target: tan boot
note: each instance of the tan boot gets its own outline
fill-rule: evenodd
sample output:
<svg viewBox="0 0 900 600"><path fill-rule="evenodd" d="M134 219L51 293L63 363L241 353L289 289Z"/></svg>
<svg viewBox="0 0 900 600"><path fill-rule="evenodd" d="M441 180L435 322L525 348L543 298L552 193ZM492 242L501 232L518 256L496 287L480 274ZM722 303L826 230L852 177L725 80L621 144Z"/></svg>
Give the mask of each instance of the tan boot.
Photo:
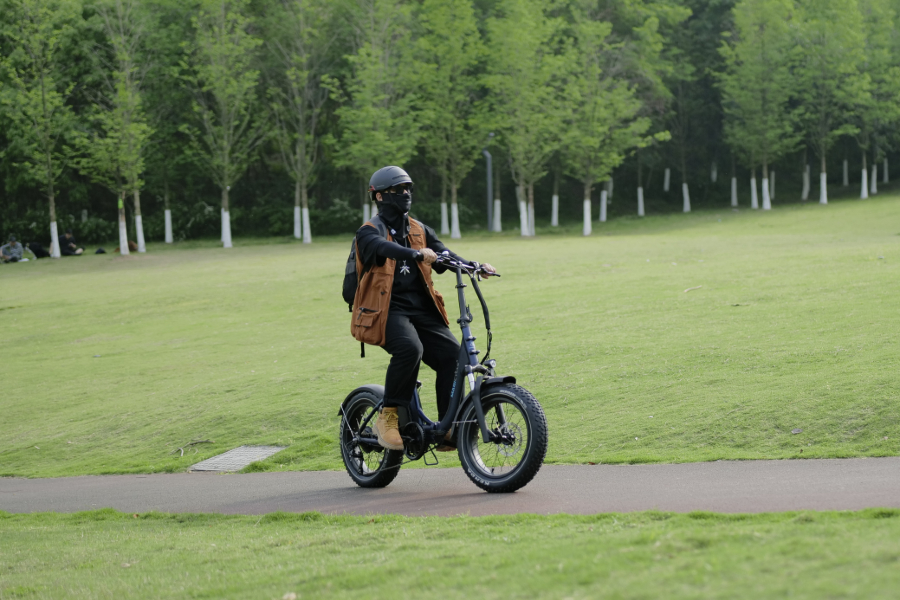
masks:
<svg viewBox="0 0 900 600"><path fill-rule="evenodd" d="M397 408L393 407L384 407L379 415L374 427L378 439L379 445L390 450L403 450L403 442L398 429L399 418Z"/></svg>

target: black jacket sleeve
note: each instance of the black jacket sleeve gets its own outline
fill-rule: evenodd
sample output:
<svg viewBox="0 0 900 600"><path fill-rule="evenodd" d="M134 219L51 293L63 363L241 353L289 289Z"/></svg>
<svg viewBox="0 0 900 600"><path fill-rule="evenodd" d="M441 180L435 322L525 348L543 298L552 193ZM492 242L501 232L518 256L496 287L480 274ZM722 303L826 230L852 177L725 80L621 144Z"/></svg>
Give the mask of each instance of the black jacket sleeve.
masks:
<svg viewBox="0 0 900 600"><path fill-rule="evenodd" d="M375 264L382 266L387 258L398 260L417 260L418 251L403 246L395 242L387 240L380 235L376 228L364 225L357 232L356 238L360 260L364 265Z"/></svg>
<svg viewBox="0 0 900 600"><path fill-rule="evenodd" d="M464 263L470 263L468 261L447 248L437 236L436 232L430 227L422 223L426 236L426 246L434 251L439 255L446 251L447 251L452 258ZM440 274L446 271L446 267L437 264L433 265L434 271Z"/></svg>

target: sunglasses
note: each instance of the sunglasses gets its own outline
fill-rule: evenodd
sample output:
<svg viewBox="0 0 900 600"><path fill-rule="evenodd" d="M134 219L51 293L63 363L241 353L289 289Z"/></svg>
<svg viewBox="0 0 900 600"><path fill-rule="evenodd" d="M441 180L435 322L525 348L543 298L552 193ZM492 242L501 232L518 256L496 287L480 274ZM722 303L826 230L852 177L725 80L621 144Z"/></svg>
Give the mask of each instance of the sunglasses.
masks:
<svg viewBox="0 0 900 600"><path fill-rule="evenodd" d="M413 189L413 183L409 182L410 183L405 183L396 185L391 187L386 190L389 193L403 193L407 191L412 193Z"/></svg>

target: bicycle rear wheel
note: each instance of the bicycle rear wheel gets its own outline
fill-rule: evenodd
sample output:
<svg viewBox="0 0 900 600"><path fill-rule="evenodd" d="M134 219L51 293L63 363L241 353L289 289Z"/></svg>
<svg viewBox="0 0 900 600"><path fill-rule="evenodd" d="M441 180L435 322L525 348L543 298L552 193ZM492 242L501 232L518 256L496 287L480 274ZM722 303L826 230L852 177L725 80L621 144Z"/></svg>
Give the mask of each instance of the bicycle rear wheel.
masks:
<svg viewBox="0 0 900 600"><path fill-rule="evenodd" d="M470 404L464 412L459 428L457 441L459 458L468 477L478 486L488 492L506 493L516 491L531 481L542 465L548 444L548 432L546 418L540 405L531 393L516 384L502 384L489 387L482 395L482 404L488 429L499 437L498 441L483 442L477 419L474 405Z"/></svg>
<svg viewBox="0 0 900 600"><path fill-rule="evenodd" d="M373 429L377 415L376 407L379 401L369 393L361 392L354 396L345 404L342 412L340 430L340 439L342 458L349 475L360 487L378 488L385 487L397 476L404 452L387 450L378 445L360 441L360 436L367 438L375 437ZM363 428L362 424L371 416Z"/></svg>

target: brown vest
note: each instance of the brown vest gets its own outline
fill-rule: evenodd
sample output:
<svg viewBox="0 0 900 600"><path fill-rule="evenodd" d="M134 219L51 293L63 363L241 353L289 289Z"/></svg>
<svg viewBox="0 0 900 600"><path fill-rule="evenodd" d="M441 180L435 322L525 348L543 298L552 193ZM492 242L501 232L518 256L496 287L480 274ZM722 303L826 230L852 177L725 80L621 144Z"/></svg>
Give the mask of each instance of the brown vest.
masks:
<svg viewBox="0 0 900 600"><path fill-rule="evenodd" d="M353 306L351 325L351 333L356 340L375 346L383 346L385 342L385 330L390 305L396 260L386 259L383 267L375 265L364 274L358 284ZM445 323L450 324L445 310L443 297L434 287L431 276L432 266L424 262L416 261L428 291ZM426 248L425 231L419 222L409 218L410 228L409 239L411 249L420 250ZM357 273L362 273L364 269L357 246L356 259ZM371 222L366 222L365 226L375 227ZM389 233L387 241L393 241Z"/></svg>

